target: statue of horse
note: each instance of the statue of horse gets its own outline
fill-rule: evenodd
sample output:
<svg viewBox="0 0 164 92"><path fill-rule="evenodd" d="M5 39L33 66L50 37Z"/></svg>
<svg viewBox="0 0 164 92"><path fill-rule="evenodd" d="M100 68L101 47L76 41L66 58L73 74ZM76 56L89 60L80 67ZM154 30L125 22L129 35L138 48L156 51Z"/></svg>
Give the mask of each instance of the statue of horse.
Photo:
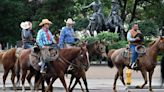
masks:
<svg viewBox="0 0 164 92"><path fill-rule="evenodd" d="M84 91L84 90L81 84L80 79L81 78L82 78L87 92L89 92L88 87L88 85L86 77L86 73L84 73L88 70L89 66L88 68L77 67L73 67L73 69L74 70L70 71L71 77L69 86L70 92L72 92L77 83L79 83L81 87L82 91ZM95 41L95 42L89 44L83 43L80 45L86 45L87 49L89 53L89 57L92 57L94 55L98 56L102 58L106 58L106 48L105 43L99 41ZM78 58L77 58L75 63L79 66L81 66L81 62L78 62ZM71 88L72 82L75 78L76 80L72 87Z"/></svg>
<svg viewBox="0 0 164 92"><path fill-rule="evenodd" d="M147 71L149 75L149 91L152 91L152 77L154 70L155 67L157 63L157 56L159 51L163 51L164 49L164 38L160 37L158 38L156 38L155 41L154 41L147 47L146 52L143 56L139 57L138 58L137 62L138 68L141 72L145 82L144 81L143 85L139 86L139 88L143 88L147 83L148 82L147 77ZM120 48L122 49L113 50L109 51L108 54L108 64L110 67L114 67L112 66L115 65L118 71L117 72L114 79L113 90L116 91L116 82L118 78L119 76L121 80L124 86L125 85L126 86L124 81L123 72L123 68L124 70L125 66L129 66L130 60L129 62L129 58L124 56L123 54L126 48Z"/></svg>
<svg viewBox="0 0 164 92"><path fill-rule="evenodd" d="M103 15L98 13L94 13L90 19L89 20L89 24L87 28L90 32L93 37L94 32L95 30L98 34L99 33L102 31L106 30L106 27Z"/></svg>

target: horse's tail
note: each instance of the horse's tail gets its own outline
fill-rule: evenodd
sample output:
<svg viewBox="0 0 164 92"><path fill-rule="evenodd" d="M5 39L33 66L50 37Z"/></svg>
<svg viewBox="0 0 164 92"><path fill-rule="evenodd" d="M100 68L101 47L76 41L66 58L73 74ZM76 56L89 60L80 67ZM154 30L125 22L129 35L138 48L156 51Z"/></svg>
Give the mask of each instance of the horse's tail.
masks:
<svg viewBox="0 0 164 92"><path fill-rule="evenodd" d="M20 77L20 63L18 57L17 58L15 64L15 71L17 79L17 85L19 85Z"/></svg>
<svg viewBox="0 0 164 92"><path fill-rule="evenodd" d="M114 66L112 60L111 59L111 55L114 53L115 49L113 49L109 51L108 54L107 59L108 57L108 66L112 68Z"/></svg>
<svg viewBox="0 0 164 92"><path fill-rule="evenodd" d="M164 82L164 56L163 54L161 61L161 73L162 85Z"/></svg>

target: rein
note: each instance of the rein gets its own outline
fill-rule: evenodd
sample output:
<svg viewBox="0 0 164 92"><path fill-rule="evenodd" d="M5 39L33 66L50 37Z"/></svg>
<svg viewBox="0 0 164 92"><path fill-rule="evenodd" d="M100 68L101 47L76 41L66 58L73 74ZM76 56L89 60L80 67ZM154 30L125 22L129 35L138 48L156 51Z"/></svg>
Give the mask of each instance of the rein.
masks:
<svg viewBox="0 0 164 92"><path fill-rule="evenodd" d="M83 64L81 65L83 66L80 66L76 64L75 64L72 62L70 62L63 57L59 55L58 59L61 61L62 61L63 64L67 63L73 66L80 68L86 68L88 66ZM78 57L72 60L74 60L78 58L81 54L82 51L80 49L80 52L78 56L76 56ZM63 63L63 61L64 61L64 62Z"/></svg>

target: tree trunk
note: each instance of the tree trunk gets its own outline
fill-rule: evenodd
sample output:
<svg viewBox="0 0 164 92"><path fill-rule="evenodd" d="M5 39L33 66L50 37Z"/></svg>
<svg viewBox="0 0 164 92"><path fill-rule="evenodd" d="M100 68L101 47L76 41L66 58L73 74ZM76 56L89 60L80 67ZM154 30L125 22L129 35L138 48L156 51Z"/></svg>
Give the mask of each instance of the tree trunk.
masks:
<svg viewBox="0 0 164 92"><path fill-rule="evenodd" d="M131 18L130 23L134 20L136 11L137 5L139 1L140 0L135 0L133 9L132 13L132 17Z"/></svg>
<svg viewBox="0 0 164 92"><path fill-rule="evenodd" d="M122 23L123 21L123 24L126 18L126 14L125 13L127 4L127 0L123 0L124 3L123 8L121 12Z"/></svg>

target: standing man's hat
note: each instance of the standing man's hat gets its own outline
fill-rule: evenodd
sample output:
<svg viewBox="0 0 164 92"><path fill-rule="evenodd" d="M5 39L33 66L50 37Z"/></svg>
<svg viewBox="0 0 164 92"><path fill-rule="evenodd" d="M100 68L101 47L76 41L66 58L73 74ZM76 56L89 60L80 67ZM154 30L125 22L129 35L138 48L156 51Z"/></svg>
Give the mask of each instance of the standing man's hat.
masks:
<svg viewBox="0 0 164 92"><path fill-rule="evenodd" d="M41 26L45 24L52 24L52 22L47 19L42 19L42 22L38 25Z"/></svg>

